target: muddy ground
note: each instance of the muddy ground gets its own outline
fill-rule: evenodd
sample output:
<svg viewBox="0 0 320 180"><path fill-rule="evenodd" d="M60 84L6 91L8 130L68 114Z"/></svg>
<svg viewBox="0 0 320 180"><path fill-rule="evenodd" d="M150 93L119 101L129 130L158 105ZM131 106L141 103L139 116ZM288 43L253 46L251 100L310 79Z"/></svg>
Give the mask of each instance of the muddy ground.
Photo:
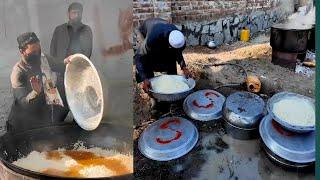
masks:
<svg viewBox="0 0 320 180"><path fill-rule="evenodd" d="M197 144L192 151L179 159L166 162L159 162L150 160L144 157L139 151L137 147L137 142L140 135L151 123L164 116L181 116L187 118L181 107L181 102L165 105L166 108L157 109L157 107L151 108L153 103L148 96L143 91L139 85L136 85L134 89L134 134L135 178L140 179L211 179L214 177L221 179L315 179L314 172L289 171L273 164L267 157L262 148L259 140L252 140L248 141L236 140L227 135L223 127L222 121L214 122L205 122L192 121L198 129L200 136ZM269 44L268 34L264 34L252 40L248 43L240 42L236 42L230 45L225 45L212 50L205 47L190 47L185 50L184 55L186 61L194 76L197 81L196 89L214 88L223 84L236 83L240 83L244 81L244 76L242 70L237 67L227 66L205 68L197 63L214 63L229 62L238 64L244 67L248 74L258 76L262 83L262 91L258 94L266 100L274 94L281 91L290 91L315 98L315 76L307 77L271 63L271 48ZM240 90L245 90L245 87L239 86L234 87L224 87L217 90L226 96L231 93Z"/></svg>

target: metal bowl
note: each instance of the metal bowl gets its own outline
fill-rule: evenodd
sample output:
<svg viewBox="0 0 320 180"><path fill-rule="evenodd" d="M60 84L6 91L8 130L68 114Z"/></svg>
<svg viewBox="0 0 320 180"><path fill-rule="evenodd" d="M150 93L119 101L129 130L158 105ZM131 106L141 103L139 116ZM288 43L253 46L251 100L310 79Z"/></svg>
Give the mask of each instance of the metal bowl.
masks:
<svg viewBox="0 0 320 180"><path fill-rule="evenodd" d="M204 90L202 90L195 92L191 94L185 99L183 104L183 108L186 114L193 119L201 121L208 121L220 119L222 117L222 113L223 105L226 99L223 95L216 91L208 89Z"/></svg>
<svg viewBox="0 0 320 180"><path fill-rule="evenodd" d="M183 118L179 117L165 117L167 118L160 119L147 128L141 135L138 143L138 147L141 153L148 158L159 161L167 161L179 158L191 151L196 144L198 140L198 132L195 126L189 121Z"/></svg>
<svg viewBox="0 0 320 180"><path fill-rule="evenodd" d="M265 110L265 104L262 98L255 94L247 92L236 92L227 97L223 110L223 118L225 122L224 124L227 132L229 134L233 137L237 139L252 139L258 137L258 129L260 121L264 116Z"/></svg>
<svg viewBox="0 0 320 180"><path fill-rule="evenodd" d="M217 45L214 41L210 41L207 43L207 47L213 49L217 47Z"/></svg>
<svg viewBox="0 0 320 180"><path fill-rule="evenodd" d="M93 130L97 128L100 123L103 116L104 102L103 97L103 93L101 81L98 73L94 65L85 55L81 54L75 54L72 58L70 63L66 67L64 82L67 101L68 104L77 124L82 128L86 130Z"/></svg>
<svg viewBox="0 0 320 180"><path fill-rule="evenodd" d="M187 79L183 76L179 75L169 75L172 77L180 81L182 81L188 85L189 87L189 89L188 90L177 93L171 94L173 93L169 94L156 92L154 90L150 89L150 93L151 92L153 97L159 101L163 101L170 102L177 101L183 99L189 95L193 90L196 84L194 79L190 78ZM150 79L151 84L159 79L159 78L162 75L158 76L157 76Z"/></svg>
<svg viewBox="0 0 320 180"><path fill-rule="evenodd" d="M296 98L305 100L309 101L314 107L315 101L315 100L311 98L299 94L288 92L282 92L276 94L269 99L267 103L267 108L268 112L274 120L275 120L282 126L288 130L299 133L304 133L312 131L316 130L315 129L315 125L311 126L303 126L293 125L282 119L276 116L273 112L273 108L274 104L286 98Z"/></svg>
<svg viewBox="0 0 320 180"><path fill-rule="evenodd" d="M277 122L273 120L272 116L268 115L264 117L259 127L260 135L263 142L270 151L281 158L291 162L302 164L306 164L311 163L315 161L315 132L306 133L302 134L287 131L280 126Z"/></svg>

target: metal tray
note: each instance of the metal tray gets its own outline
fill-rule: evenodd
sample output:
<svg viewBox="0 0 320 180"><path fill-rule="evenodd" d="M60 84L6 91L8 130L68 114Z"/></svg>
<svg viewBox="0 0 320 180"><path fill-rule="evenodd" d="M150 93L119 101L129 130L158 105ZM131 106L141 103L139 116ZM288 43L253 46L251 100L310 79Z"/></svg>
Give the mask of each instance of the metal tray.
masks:
<svg viewBox="0 0 320 180"><path fill-rule="evenodd" d="M167 161L179 158L191 151L196 144L198 140L198 132L195 126L189 121L183 118L179 117L166 117L155 122L144 131L139 138L138 147L141 153L148 158L159 161Z"/></svg>
<svg viewBox="0 0 320 180"><path fill-rule="evenodd" d="M195 92L191 94L185 99L183 104L183 108L185 112L190 118L201 121L207 121L220 119L222 117L222 113L223 105L226 99L223 95L216 91L208 89L204 90L202 90Z"/></svg>

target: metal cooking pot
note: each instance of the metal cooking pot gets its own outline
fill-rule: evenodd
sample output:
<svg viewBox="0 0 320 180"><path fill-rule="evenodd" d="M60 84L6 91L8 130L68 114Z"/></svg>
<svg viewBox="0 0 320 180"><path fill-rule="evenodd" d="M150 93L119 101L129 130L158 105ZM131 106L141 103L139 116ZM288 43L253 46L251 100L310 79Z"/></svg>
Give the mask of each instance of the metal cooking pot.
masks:
<svg viewBox="0 0 320 180"><path fill-rule="evenodd" d="M141 153L148 158L158 161L167 161L179 158L191 151L198 141L199 134L197 128L189 120L179 117L165 117L167 118L160 119L155 122L145 130L141 135L139 139L138 147Z"/></svg>
<svg viewBox="0 0 320 180"><path fill-rule="evenodd" d="M61 179L61 177L55 176L51 176L36 172L21 168L12 164L12 162L22 157L27 155L32 151L46 151L55 150L62 147L68 149L72 149L72 145L78 141L82 141L86 147L100 147L102 148L116 150L123 153L128 153L132 154L132 129L125 127L102 123L95 131L88 132L73 124L72 124L39 128L17 133L8 133L0 138L0 159L4 165L15 172L28 177L40 179ZM117 179L132 179L132 174L128 174L129 175L111 177ZM76 179L74 178L65 178L68 179ZM99 179L105 179L104 177Z"/></svg>
<svg viewBox="0 0 320 180"><path fill-rule="evenodd" d="M255 94L247 92L236 92L227 97L224 106L223 111L223 115L224 123L226 130L226 132L236 139L253 139L259 137L258 129L260 121L263 117L265 112L265 104L262 98Z"/></svg>
<svg viewBox="0 0 320 180"><path fill-rule="evenodd" d="M193 90L196 84L194 79L190 78L186 79L184 76L178 75L170 75L170 76L186 83L189 87L189 89L185 91L177 93L171 94L166 94L153 91L155 90L150 89L151 94L152 92L153 97L159 101L163 101L170 102L181 100L187 97ZM151 85L154 81L158 81L156 80L161 76L157 76L150 79Z"/></svg>
<svg viewBox="0 0 320 180"><path fill-rule="evenodd" d="M271 27L270 45L271 45L274 50L283 52L294 53L304 53L307 49L308 38L310 31L312 27L311 25L307 25L300 27L294 27L290 24L276 24Z"/></svg>
<svg viewBox="0 0 320 180"><path fill-rule="evenodd" d="M311 31L310 29L310 33L308 39L307 49L312 51L315 52L315 25L313 25Z"/></svg>
<svg viewBox="0 0 320 180"><path fill-rule="evenodd" d="M315 162L315 132L304 134L298 134L288 131L284 129L275 121L274 121L270 115L265 116L260 125L259 130L261 136L262 144L267 154L272 160L281 165L287 167L303 168L307 167L311 165Z"/></svg>
<svg viewBox="0 0 320 180"><path fill-rule="evenodd" d="M262 147L268 158L277 165L284 168L288 170L296 171L299 170L303 170L307 172L312 171L314 171L314 167L315 163L314 162L308 163L299 163L291 162L287 160L280 157L271 151L262 141L261 144Z"/></svg>
<svg viewBox="0 0 320 180"><path fill-rule="evenodd" d="M206 121L217 120L221 118L222 116L222 111L224 103L226 98L223 95L216 91L208 89L204 89L206 90L201 90L193 93L188 96L184 101L183 106L184 111L187 115L193 119L201 121Z"/></svg>

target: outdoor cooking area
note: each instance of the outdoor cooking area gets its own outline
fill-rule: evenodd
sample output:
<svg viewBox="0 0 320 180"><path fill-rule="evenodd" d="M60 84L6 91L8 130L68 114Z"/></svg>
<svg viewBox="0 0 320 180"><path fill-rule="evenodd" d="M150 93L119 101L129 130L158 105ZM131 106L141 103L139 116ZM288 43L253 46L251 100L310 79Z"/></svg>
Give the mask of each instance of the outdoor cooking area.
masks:
<svg viewBox="0 0 320 180"><path fill-rule="evenodd" d="M202 45L189 46L184 50L183 55L187 65L192 74L192 79L177 75L160 75L150 79L152 89L149 94L145 93L140 84L135 83L134 92L134 173L136 179L276 179L315 179L314 165L315 161L315 78L314 37L314 26L308 25L298 27L292 24L290 19L301 15L294 14L283 21L275 22L270 28L251 35L250 40L235 41L217 46L213 39ZM308 9L305 15L314 10ZM180 75L184 72L178 71Z"/></svg>
<svg viewBox="0 0 320 180"><path fill-rule="evenodd" d="M0 20L0 55L2 60L0 64L1 97L0 102L1 109L0 118L0 180L72 179L105 179L109 177L121 179L132 179L133 171L133 165L131 89L132 85L131 71L133 54L128 45L124 46L129 38L130 27L131 1L105 0L79 1L59 1L43 0L39 1L29 0L21 1L3 0L0 4L2 14ZM73 31L71 39L67 30Z"/></svg>

